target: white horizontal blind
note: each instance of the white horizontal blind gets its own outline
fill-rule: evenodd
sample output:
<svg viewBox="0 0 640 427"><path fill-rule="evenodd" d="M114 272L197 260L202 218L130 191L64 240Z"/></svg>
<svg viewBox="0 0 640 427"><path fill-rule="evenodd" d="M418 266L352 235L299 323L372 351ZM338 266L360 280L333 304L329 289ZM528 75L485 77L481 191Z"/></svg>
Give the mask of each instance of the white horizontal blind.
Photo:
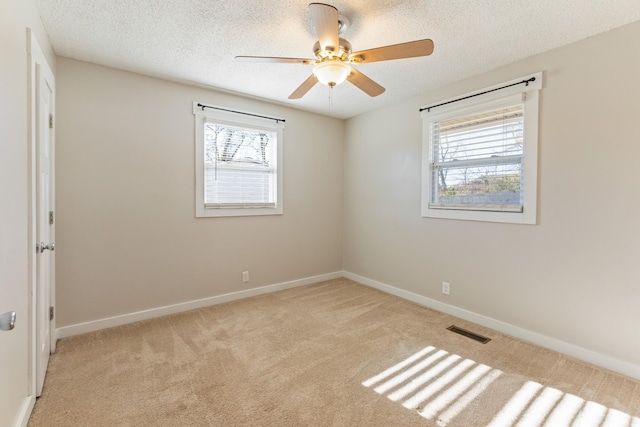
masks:
<svg viewBox="0 0 640 427"><path fill-rule="evenodd" d="M430 124L431 156L431 197L429 203L429 208L518 212L522 212L523 200L522 170L524 135L524 104L519 102L499 107L434 122Z"/></svg>
<svg viewBox="0 0 640 427"><path fill-rule="evenodd" d="M205 122L204 127L204 200L205 208L254 208L275 207L277 199L277 135L274 130L237 127L224 124Z"/></svg>

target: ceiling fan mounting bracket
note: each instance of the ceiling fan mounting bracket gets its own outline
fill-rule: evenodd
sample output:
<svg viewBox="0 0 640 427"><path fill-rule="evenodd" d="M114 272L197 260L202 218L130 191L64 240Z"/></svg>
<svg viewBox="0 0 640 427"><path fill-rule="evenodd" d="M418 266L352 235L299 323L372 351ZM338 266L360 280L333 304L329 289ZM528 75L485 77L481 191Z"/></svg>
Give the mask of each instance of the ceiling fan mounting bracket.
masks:
<svg viewBox="0 0 640 427"><path fill-rule="evenodd" d="M344 16L340 14L338 16L338 32L341 36L349 27L350 23L349 19Z"/></svg>

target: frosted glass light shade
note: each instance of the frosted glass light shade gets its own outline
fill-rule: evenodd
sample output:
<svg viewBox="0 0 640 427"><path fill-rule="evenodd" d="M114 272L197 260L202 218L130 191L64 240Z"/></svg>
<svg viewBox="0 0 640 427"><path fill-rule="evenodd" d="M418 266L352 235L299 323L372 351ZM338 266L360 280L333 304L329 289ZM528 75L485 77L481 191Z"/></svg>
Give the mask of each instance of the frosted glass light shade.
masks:
<svg viewBox="0 0 640 427"><path fill-rule="evenodd" d="M313 69L313 73L318 79L322 83L329 86L334 86L344 82L351 71L350 65L339 60L326 60L315 65Z"/></svg>

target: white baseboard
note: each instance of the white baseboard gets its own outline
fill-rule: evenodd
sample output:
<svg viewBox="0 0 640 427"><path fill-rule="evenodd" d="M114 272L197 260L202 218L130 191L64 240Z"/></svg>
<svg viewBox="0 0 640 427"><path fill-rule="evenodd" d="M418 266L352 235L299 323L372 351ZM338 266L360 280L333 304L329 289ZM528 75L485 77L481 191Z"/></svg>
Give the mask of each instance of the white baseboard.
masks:
<svg viewBox="0 0 640 427"><path fill-rule="evenodd" d="M295 280L216 296L135 312L58 328L55 332L59 339L90 332L140 321L214 305L259 295L311 284L343 277L343 273L341 271Z"/></svg>
<svg viewBox="0 0 640 427"><path fill-rule="evenodd" d="M589 363L617 372L626 376L640 380L640 366L624 361L547 336L521 328L517 326L460 308L411 292L345 271L342 276L357 282L413 302L498 331L514 337Z"/></svg>
<svg viewBox="0 0 640 427"><path fill-rule="evenodd" d="M186 311L278 291L344 277L379 290L422 305L535 344L636 379L640 380L640 366L624 361L544 335L436 300L346 271L340 271L281 283L167 306L116 316L58 328L55 333L59 339L76 335Z"/></svg>
<svg viewBox="0 0 640 427"><path fill-rule="evenodd" d="M26 427L30 418L33 409L35 404L36 399L34 394L25 398L21 408L15 425L21 427Z"/></svg>

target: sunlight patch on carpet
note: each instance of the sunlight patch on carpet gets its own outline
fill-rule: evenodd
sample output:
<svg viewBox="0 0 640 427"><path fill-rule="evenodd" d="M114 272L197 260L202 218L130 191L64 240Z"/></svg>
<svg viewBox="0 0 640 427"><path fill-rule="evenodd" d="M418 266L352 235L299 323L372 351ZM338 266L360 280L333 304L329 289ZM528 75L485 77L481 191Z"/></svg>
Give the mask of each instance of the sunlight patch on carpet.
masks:
<svg viewBox="0 0 640 427"><path fill-rule="evenodd" d="M369 387L378 382L388 377L401 370L417 360L436 349L430 346L416 353L410 357L377 375L366 381L362 384L366 387Z"/></svg>
<svg viewBox="0 0 640 427"><path fill-rule="evenodd" d="M379 387L376 387L375 391L381 394L409 379L413 378L409 383L387 396L394 401L398 401L417 389L444 371L460 359L460 357L455 355L451 355L431 368L427 370L422 374L414 378L414 376L422 371L427 366L431 365L434 361L439 359L447 354L443 351L439 351L428 359L416 365Z"/></svg>
<svg viewBox="0 0 640 427"><path fill-rule="evenodd" d="M501 375L501 371L454 354L429 346L381 373L363 382L364 387L373 388L379 394L386 394L390 400L401 403L405 408L416 410L423 417L429 419L437 419L438 425L445 426L468 406L475 399L496 379Z"/></svg>
<svg viewBox="0 0 640 427"><path fill-rule="evenodd" d="M640 425L640 419L618 410L610 408L592 401L587 401L577 396L563 392L551 387L545 387L535 382L529 381L519 390L494 418L488 427L514 426L518 427L531 426L556 426L561 425L587 427L596 426L615 427L628 427Z"/></svg>
<svg viewBox="0 0 640 427"><path fill-rule="evenodd" d="M446 426L450 423L486 391L488 387L504 373L500 370L476 362L434 347L428 346L379 374L364 381L362 385L369 388L408 409L414 410L424 418L436 421L439 426ZM511 396L505 396L502 407L488 425L490 427L561 426L571 426L640 427L640 419L625 413L562 391L533 381L527 381Z"/></svg>

